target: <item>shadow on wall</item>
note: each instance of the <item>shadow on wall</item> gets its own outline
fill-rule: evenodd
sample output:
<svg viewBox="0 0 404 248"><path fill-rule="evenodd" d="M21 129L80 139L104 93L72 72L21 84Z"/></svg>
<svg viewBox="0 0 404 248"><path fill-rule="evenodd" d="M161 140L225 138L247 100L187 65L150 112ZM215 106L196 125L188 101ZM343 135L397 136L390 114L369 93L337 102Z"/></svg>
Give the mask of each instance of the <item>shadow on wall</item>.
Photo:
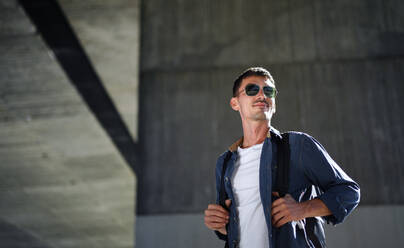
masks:
<svg viewBox="0 0 404 248"><path fill-rule="evenodd" d="M0 241L1 247L6 247L11 248L15 247L44 248L51 248L51 246L42 243L45 241L43 241L36 237L32 234L0 218Z"/></svg>

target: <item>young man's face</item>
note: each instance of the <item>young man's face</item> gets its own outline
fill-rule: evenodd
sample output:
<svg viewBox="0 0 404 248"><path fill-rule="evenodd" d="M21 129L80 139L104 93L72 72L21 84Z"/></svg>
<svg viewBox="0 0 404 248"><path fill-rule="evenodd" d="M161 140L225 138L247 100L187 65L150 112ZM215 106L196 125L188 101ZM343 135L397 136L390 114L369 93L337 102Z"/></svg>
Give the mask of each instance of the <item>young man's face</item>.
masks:
<svg viewBox="0 0 404 248"><path fill-rule="evenodd" d="M271 121L272 116L275 112L275 98L273 97L271 98L266 96L263 91L264 86L276 87L269 79L261 76L251 76L244 79L243 80L239 88L237 96L232 98L230 102L231 107L236 111L239 111L242 121ZM246 95L245 87L250 84L255 84L259 86L259 93L253 96Z"/></svg>

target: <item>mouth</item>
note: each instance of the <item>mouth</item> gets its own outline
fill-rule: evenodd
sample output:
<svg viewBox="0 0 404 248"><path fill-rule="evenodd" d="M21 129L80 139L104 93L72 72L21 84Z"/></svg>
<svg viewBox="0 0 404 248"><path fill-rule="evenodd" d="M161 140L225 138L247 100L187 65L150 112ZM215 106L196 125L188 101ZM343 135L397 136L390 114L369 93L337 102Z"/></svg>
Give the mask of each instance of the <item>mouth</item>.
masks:
<svg viewBox="0 0 404 248"><path fill-rule="evenodd" d="M258 103L254 103L253 106L254 107L264 108L268 108L270 106L266 103L262 102L256 102Z"/></svg>

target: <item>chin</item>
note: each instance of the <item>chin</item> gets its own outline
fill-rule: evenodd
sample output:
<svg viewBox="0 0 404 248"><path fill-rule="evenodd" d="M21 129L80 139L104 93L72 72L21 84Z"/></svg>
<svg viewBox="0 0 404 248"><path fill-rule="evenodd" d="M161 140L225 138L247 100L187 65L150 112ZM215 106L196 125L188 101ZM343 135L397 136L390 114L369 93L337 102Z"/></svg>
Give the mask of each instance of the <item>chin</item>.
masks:
<svg viewBox="0 0 404 248"><path fill-rule="evenodd" d="M262 113L263 114L255 115L253 119L257 121L261 121L270 120L268 119L266 114Z"/></svg>

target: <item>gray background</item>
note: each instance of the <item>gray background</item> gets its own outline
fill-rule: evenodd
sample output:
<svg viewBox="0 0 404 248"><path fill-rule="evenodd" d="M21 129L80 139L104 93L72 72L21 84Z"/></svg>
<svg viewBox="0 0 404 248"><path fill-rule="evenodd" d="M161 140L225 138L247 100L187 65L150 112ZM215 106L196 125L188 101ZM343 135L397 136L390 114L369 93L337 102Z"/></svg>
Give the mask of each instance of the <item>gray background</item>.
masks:
<svg viewBox="0 0 404 248"><path fill-rule="evenodd" d="M263 66L270 69L280 93L277 99L277 110L271 124L282 131L293 130L306 132L318 139L342 168L360 184L362 192L361 206L344 223L336 227L326 226L329 247L402 247L404 188L401 183L404 173L399 156L404 150L403 119L404 33L404 2L375 0L365 1L293 1L175 1L151 0L142 2L139 109L139 141L143 150L141 154L144 169L139 176L137 242L142 247L220 247L224 244L214 239L214 235L203 227L203 209L215 199L214 182L214 169L217 156L242 134L239 116L229 108L232 83L239 73L251 66Z"/></svg>
<svg viewBox="0 0 404 248"><path fill-rule="evenodd" d="M295 130L306 132L318 139L346 172L358 181L363 191L362 204L404 204L404 187L399 186L404 174L399 157L404 148L402 117L404 113L402 108L404 95L403 44L404 19L399 10L404 10L404 3L396 1L223 1L219 3L202 1L171 2L151 0L143 2L142 9L140 112L140 143L145 152L141 154L146 165L139 182L141 196L138 206L140 213L145 214L181 212L194 212L202 209L203 204L214 198L214 186L211 180L216 157L241 135L239 116L229 108L229 100L233 81L242 70L253 65L260 65L270 69L280 93L277 99L277 110L272 124L282 131ZM162 12L156 11L157 6L164 7Z"/></svg>

